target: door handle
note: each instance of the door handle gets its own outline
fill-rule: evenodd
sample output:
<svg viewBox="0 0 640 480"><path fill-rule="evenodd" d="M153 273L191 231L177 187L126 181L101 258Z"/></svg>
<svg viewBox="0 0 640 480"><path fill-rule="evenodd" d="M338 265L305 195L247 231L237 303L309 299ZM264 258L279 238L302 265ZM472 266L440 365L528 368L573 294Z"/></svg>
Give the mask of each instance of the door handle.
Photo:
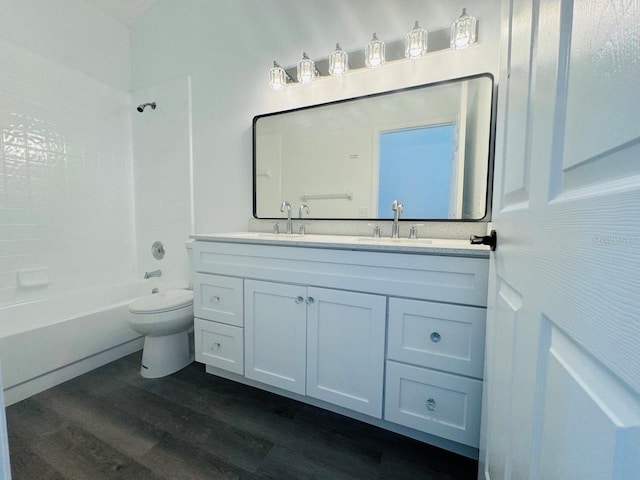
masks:
<svg viewBox="0 0 640 480"><path fill-rule="evenodd" d="M470 238L470 243L474 245L486 245L490 246L490 250L495 252L497 244L497 234L495 230L491 230L491 232L489 235L483 236L472 235Z"/></svg>

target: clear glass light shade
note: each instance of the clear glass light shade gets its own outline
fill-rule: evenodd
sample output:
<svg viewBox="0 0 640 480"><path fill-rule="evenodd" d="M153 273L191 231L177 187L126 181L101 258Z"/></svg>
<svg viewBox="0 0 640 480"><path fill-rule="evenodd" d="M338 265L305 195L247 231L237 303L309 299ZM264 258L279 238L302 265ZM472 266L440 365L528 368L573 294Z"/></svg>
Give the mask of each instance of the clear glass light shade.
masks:
<svg viewBox="0 0 640 480"><path fill-rule="evenodd" d="M405 58L414 59L421 57L427 53L428 31L418 25L418 21L416 21L414 28L407 33L405 41Z"/></svg>
<svg viewBox="0 0 640 480"><path fill-rule="evenodd" d="M334 77L340 77L344 75L349 69L348 56L347 52L341 49L339 44L336 44L336 49L330 54L329 59L329 74Z"/></svg>
<svg viewBox="0 0 640 480"><path fill-rule="evenodd" d="M374 32L372 39L365 48L365 65L370 68L377 68L384 64L385 60L385 46L384 42L378 39Z"/></svg>
<svg viewBox="0 0 640 480"><path fill-rule="evenodd" d="M466 8L464 8L461 16L451 25L451 32L450 47L453 49L460 49L465 48L477 42L477 21L475 17L471 16L466 13Z"/></svg>
<svg viewBox="0 0 640 480"><path fill-rule="evenodd" d="M269 73L269 85L272 89L277 91L282 90L285 88L287 81L287 74L285 70L274 61L274 65L270 68Z"/></svg>
<svg viewBox="0 0 640 480"><path fill-rule="evenodd" d="M299 83L306 84L311 83L315 79L316 75L316 69L314 60L309 59L306 53L303 53L303 57L298 61L297 68L297 78Z"/></svg>

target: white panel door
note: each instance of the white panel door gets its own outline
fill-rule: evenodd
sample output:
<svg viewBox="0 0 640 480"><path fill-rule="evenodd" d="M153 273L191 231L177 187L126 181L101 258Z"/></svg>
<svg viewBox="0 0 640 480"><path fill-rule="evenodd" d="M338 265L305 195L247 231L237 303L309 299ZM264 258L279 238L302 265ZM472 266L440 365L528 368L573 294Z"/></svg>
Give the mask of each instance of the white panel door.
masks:
<svg viewBox="0 0 640 480"><path fill-rule="evenodd" d="M486 363L479 479L640 480L640 96L637 89L640 76L640 2L631 0L504 0L504 25L510 30L505 38L497 136L493 226L498 232L498 247L491 259L487 323Z"/></svg>
<svg viewBox="0 0 640 480"><path fill-rule="evenodd" d="M306 288L302 286L250 280L245 280L245 377L300 394L305 395L306 353Z"/></svg>
<svg viewBox="0 0 640 480"><path fill-rule="evenodd" d="M309 287L308 291L307 362L307 395L378 418L382 417L385 338L386 298L382 296Z"/></svg>

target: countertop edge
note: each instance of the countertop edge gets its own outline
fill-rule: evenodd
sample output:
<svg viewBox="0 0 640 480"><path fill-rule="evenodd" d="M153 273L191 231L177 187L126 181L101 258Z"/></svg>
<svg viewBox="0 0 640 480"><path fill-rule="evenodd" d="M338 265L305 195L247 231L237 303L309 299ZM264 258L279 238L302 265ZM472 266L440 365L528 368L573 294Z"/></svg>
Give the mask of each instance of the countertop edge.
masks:
<svg viewBox="0 0 640 480"><path fill-rule="evenodd" d="M380 245L365 243L357 243L346 240L344 243L318 240L306 240L258 238L243 238L235 237L230 234L191 234L190 238L195 240L224 243L293 247L300 248L308 248L374 252L383 253L398 253L428 255L485 258L489 259L490 253L489 247L470 246L463 248L452 246L424 245Z"/></svg>

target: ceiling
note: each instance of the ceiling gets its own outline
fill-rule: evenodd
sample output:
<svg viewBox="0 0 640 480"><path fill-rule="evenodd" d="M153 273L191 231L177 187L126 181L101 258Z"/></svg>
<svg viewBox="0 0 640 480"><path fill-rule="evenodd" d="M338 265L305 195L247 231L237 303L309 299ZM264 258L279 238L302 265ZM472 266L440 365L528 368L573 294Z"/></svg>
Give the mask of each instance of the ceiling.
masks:
<svg viewBox="0 0 640 480"><path fill-rule="evenodd" d="M93 5L120 23L128 27L132 25L138 17L152 5L155 0L84 0Z"/></svg>

